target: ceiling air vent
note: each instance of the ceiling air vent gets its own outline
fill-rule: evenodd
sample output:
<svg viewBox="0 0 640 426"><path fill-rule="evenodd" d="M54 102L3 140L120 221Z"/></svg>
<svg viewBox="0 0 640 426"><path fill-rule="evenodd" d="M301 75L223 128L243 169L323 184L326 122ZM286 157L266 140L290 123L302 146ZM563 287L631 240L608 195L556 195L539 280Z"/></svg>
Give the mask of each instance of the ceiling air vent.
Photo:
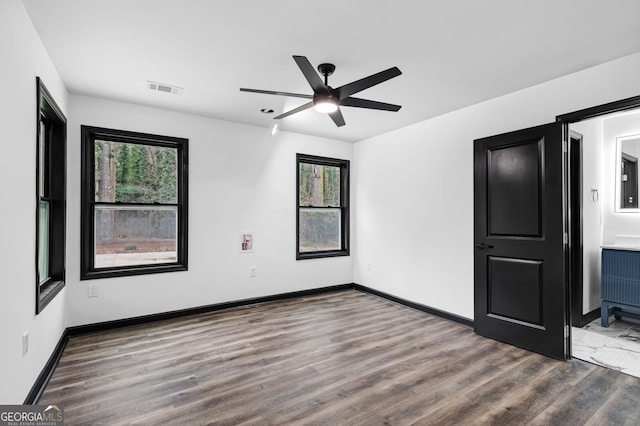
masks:
<svg viewBox="0 0 640 426"><path fill-rule="evenodd" d="M177 95L181 95L183 91L182 87L173 86L166 84L151 81L147 81L148 88L155 91L173 94Z"/></svg>

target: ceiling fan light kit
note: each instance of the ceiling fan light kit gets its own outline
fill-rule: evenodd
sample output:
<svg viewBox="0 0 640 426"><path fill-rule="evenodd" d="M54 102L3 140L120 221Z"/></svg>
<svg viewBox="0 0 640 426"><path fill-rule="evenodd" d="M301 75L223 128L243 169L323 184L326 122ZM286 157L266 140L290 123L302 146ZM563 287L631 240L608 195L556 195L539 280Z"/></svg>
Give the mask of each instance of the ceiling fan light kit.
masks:
<svg viewBox="0 0 640 426"><path fill-rule="evenodd" d="M315 97L313 101L315 110L319 112L326 113L330 113L334 112L338 110L338 101L329 95L327 96L323 96Z"/></svg>
<svg viewBox="0 0 640 426"><path fill-rule="evenodd" d="M334 89L328 85L328 78L335 70L335 65L328 63L321 63L317 69L324 78L324 82L320 77L306 57L294 55L293 58L297 64L313 90L315 94L311 95L283 92L241 88L240 91L311 99L311 101L275 117L273 119L281 119L313 107L316 111L327 113L338 127L346 125L339 106L345 106L397 112L402 106L364 99L351 97L354 94L402 74L396 66Z"/></svg>

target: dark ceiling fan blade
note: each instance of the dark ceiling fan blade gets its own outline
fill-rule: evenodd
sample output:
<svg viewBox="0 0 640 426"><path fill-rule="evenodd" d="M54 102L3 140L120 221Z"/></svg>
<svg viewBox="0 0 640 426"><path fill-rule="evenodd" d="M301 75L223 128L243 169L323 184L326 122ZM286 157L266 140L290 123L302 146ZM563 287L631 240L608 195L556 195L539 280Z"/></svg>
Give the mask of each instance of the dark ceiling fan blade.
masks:
<svg viewBox="0 0 640 426"><path fill-rule="evenodd" d="M344 120L343 116L339 108L337 110L333 112L328 114L332 119L336 125L336 126L340 127L345 125L346 124Z"/></svg>
<svg viewBox="0 0 640 426"><path fill-rule="evenodd" d="M247 92L264 94L294 97L309 99L313 99L313 95L300 94L294 93L275 91L260 90L256 89L240 88L240 91Z"/></svg>
<svg viewBox="0 0 640 426"><path fill-rule="evenodd" d="M321 91L326 91L327 89L321 78L309 61L305 56L294 55L293 57L303 74L314 91L315 92Z"/></svg>
<svg viewBox="0 0 640 426"><path fill-rule="evenodd" d="M274 119L281 119L289 116L302 111L313 107L315 103L311 102L302 105L278 116L274 117Z"/></svg>
<svg viewBox="0 0 640 426"><path fill-rule="evenodd" d="M348 97L340 101L340 105L344 106L364 108L397 112L402 106L398 105L386 103L364 99L351 97Z"/></svg>
<svg viewBox="0 0 640 426"><path fill-rule="evenodd" d="M396 66L372 75L342 86L335 90L339 91L340 100L343 100L351 95L361 91L395 77L401 75L402 73Z"/></svg>

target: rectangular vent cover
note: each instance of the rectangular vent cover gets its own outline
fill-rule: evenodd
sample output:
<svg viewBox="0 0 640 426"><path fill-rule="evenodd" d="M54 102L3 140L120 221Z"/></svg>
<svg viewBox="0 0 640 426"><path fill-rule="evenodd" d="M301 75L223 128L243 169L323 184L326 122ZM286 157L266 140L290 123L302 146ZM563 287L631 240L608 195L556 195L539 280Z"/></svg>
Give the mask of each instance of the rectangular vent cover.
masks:
<svg viewBox="0 0 640 426"><path fill-rule="evenodd" d="M180 95L184 92L182 87L173 86L166 84L151 81L147 81L148 88L151 90L167 93L178 95Z"/></svg>

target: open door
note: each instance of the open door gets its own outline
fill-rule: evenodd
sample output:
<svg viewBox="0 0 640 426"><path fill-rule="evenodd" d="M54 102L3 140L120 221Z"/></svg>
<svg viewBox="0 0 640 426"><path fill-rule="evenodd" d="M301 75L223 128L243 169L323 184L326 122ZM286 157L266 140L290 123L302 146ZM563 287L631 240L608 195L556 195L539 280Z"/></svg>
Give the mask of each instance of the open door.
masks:
<svg viewBox="0 0 640 426"><path fill-rule="evenodd" d="M568 287L566 276L566 247L564 193L566 155L563 146L563 124L559 122L481 139L474 141L474 231L475 243L474 266L474 328L478 334L559 359L565 359L569 356Z"/></svg>

